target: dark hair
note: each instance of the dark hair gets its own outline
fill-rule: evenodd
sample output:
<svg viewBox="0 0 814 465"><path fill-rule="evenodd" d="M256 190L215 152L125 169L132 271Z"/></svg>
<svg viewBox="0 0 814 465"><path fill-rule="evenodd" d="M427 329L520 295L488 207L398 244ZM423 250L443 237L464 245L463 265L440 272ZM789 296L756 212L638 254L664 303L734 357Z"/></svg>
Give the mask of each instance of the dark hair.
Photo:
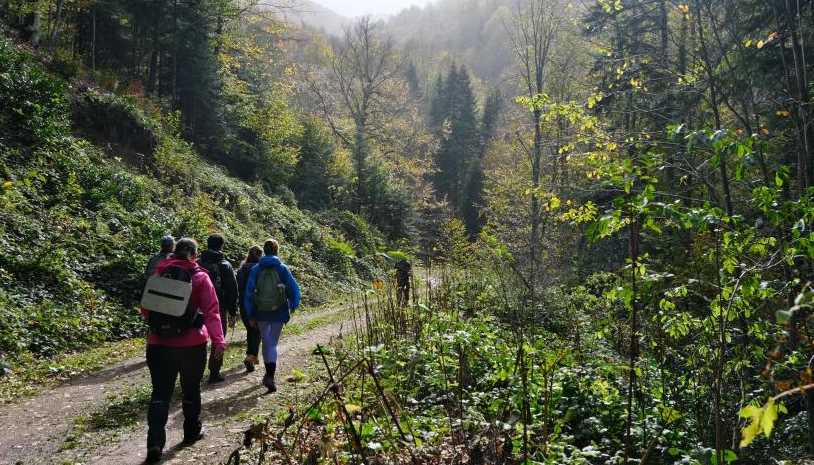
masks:
<svg viewBox="0 0 814 465"><path fill-rule="evenodd" d="M192 258L197 255L198 244L194 239L188 238L184 237L186 238L182 238L176 242L174 251L173 253L175 258L188 260Z"/></svg>
<svg viewBox="0 0 814 465"><path fill-rule="evenodd" d="M279 251L279 242L271 238L266 240L263 246L263 250L266 255L270 256L274 256L278 255Z"/></svg>
<svg viewBox="0 0 814 465"><path fill-rule="evenodd" d="M164 252L172 252L174 247L175 241L174 237L170 235L167 235L162 237L161 242L161 251Z"/></svg>
<svg viewBox="0 0 814 465"><path fill-rule="evenodd" d="M258 263L263 254L263 250L259 245L255 245L250 248L246 257L241 265L248 263Z"/></svg>
<svg viewBox="0 0 814 465"><path fill-rule="evenodd" d="M218 251L222 249L225 242L224 237L220 234L211 234L207 239L207 248L211 250Z"/></svg>

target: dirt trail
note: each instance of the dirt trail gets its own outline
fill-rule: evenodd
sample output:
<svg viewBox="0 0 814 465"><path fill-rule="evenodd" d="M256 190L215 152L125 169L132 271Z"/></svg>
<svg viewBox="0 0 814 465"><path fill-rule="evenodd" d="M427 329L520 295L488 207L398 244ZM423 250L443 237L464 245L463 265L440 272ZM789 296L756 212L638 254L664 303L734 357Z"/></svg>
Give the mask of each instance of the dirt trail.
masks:
<svg viewBox="0 0 814 465"><path fill-rule="evenodd" d="M81 378L20 403L3 407L0 413L0 465L25 464L140 464L145 458L146 412L141 412L134 426L88 438L84 437L76 446L63 451L65 441L78 417L92 413L104 407L110 395L150 384L143 355L125 361L106 370ZM305 367L316 344L328 343L330 339L352 330L352 322L338 321L306 331L299 335L284 335L279 348L280 364L278 369L279 391L272 395L264 395L265 389L260 386L263 368L247 375L241 364L226 371L227 381L220 385L204 386L202 393L203 411L202 417L206 431L206 439L189 448L176 447L181 440L183 416L178 401L173 405L168 423L168 440L163 463L172 463L221 464L241 441L242 431L252 423L250 414L261 412L298 394L299 385L283 382L293 369ZM343 312L347 307L342 307L300 315L297 324Z"/></svg>

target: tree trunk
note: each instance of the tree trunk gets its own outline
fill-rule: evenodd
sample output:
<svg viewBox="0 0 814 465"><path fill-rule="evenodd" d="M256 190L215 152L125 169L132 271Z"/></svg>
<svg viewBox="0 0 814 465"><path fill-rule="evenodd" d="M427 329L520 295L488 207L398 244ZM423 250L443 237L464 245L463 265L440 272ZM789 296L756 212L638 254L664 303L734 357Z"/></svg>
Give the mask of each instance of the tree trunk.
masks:
<svg viewBox="0 0 814 465"><path fill-rule="evenodd" d="M33 47L39 47L41 39L41 16L38 10L33 13L31 25L29 26L30 32L30 40Z"/></svg>
<svg viewBox="0 0 814 465"><path fill-rule="evenodd" d="M796 112L801 149L799 150L797 164L801 193L812 185L812 177L814 173L812 169L814 154L812 154L812 131L807 108L810 101L806 71L805 50L802 43L802 35L799 9L794 10L789 0L785 0L785 14L787 26L791 34L791 46L793 62L793 75L797 92L796 99Z"/></svg>
<svg viewBox="0 0 814 465"><path fill-rule="evenodd" d="M702 11L700 0L696 0L695 5L695 13L698 37L704 63L704 68L707 75L710 94L710 106L713 113L716 131L721 129L721 119L719 106L719 99L717 83L717 79L714 72L715 67L711 61L710 56L704 35L704 31L703 22L701 17ZM730 184L727 168L727 158L725 152L719 153L719 170L721 178L721 185L724 196L724 207L728 216L733 215L733 205L731 197Z"/></svg>
<svg viewBox="0 0 814 465"><path fill-rule="evenodd" d="M148 94L154 95L158 86L158 71L160 48L160 32L162 13L162 8L163 0L158 0L154 2L154 20L152 25L151 50L150 63L149 61L147 84L146 88Z"/></svg>
<svg viewBox="0 0 814 465"><path fill-rule="evenodd" d="M50 34L49 39L48 46L52 47L54 46L59 29L61 23L64 10L64 6L65 0L57 0L56 8L55 12L50 29Z"/></svg>
<svg viewBox="0 0 814 465"><path fill-rule="evenodd" d="M536 291L539 259L539 252L538 248L539 238L539 232L541 221L539 195L538 190L540 185L542 149L542 132L540 124L543 110L535 108L533 113L534 133L534 141L532 158L532 182L531 205L531 230L530 245L531 273L529 278L531 297L532 311L536 311L537 295ZM538 86L542 88L542 83Z"/></svg>
<svg viewBox="0 0 814 465"><path fill-rule="evenodd" d="M356 118L356 131L353 149L356 167L357 177L357 197L356 204L357 212L361 212L362 206L366 204L367 190L367 150L366 121L364 118Z"/></svg>
<svg viewBox="0 0 814 465"><path fill-rule="evenodd" d="M173 0L173 58L172 81L171 90L173 105L177 110L178 104L177 78L179 49L178 26L178 0Z"/></svg>

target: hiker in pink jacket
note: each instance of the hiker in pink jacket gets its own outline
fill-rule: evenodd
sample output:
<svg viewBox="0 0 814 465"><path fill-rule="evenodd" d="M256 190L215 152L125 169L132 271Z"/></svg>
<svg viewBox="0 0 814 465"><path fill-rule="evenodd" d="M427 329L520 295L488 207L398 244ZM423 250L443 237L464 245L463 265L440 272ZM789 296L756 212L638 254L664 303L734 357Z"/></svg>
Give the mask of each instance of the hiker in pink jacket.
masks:
<svg viewBox="0 0 814 465"><path fill-rule="evenodd" d="M226 344L222 328L219 306L216 292L206 271L196 263L198 244L192 239L184 238L176 243L173 257L160 262L155 273L161 276L184 275L193 286L188 309L189 318L180 317L168 322L168 317L142 308L142 314L150 325L146 354L147 363L152 381L152 392L148 415L147 463L160 461L166 441L166 426L170 404L176 380L179 374L183 395L184 433L183 445L191 445L203 436L200 419L201 403L200 385L207 361L207 341L211 339L213 346L212 356L222 358Z"/></svg>

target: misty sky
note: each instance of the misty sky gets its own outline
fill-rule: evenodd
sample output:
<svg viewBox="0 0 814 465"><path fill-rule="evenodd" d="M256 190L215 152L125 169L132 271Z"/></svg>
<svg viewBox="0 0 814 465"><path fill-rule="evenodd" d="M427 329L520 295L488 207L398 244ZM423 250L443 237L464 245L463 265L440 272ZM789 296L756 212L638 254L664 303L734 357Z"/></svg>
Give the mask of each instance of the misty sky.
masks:
<svg viewBox="0 0 814 465"><path fill-rule="evenodd" d="M344 16L352 17L366 15L387 15L397 13L403 9L413 5L424 6L432 0L316 0L316 2Z"/></svg>

